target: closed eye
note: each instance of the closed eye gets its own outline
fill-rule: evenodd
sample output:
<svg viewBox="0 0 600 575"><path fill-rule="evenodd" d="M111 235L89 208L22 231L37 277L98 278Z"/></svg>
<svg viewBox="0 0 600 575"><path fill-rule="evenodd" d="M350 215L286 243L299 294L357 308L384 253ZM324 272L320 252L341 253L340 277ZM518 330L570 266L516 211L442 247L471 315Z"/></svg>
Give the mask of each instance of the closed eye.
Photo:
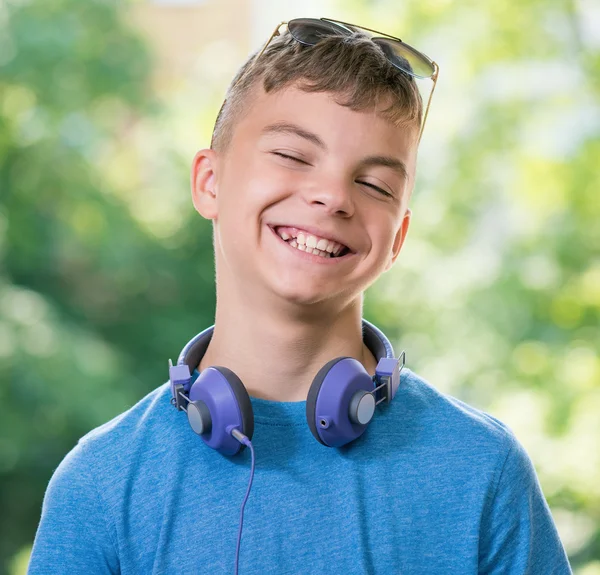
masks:
<svg viewBox="0 0 600 575"><path fill-rule="evenodd" d="M275 151L276 152L272 152L273 154L282 158L294 161L302 164L309 165L308 163L303 160L299 158L295 157Z"/></svg>
<svg viewBox="0 0 600 575"><path fill-rule="evenodd" d="M383 189L368 182L361 181L357 181L358 184L364 185L373 189L380 193L389 197L393 197L393 195Z"/></svg>

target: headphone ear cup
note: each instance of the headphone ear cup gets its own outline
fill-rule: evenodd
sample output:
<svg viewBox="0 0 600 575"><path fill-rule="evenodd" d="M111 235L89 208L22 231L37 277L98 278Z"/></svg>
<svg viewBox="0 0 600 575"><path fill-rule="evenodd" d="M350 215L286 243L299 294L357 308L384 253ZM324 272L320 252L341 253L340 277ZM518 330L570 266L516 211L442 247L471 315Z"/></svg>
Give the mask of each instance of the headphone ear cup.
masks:
<svg viewBox="0 0 600 575"><path fill-rule="evenodd" d="M306 408L307 423L312 434L320 443L329 447L340 447L358 438L365 431L375 406L372 394L374 387L373 380L364 367L358 360L348 357L339 357L330 361L321 368L313 380L307 397ZM369 401L364 401L365 396L370 401L371 412L369 417L364 417L364 407ZM360 415L357 419L357 413L351 413L360 410Z"/></svg>
<svg viewBox="0 0 600 575"><path fill-rule="evenodd" d="M323 383L326 376L334 365L343 358L339 357L331 360L321 368L314 378L307 396L306 409L306 413L307 423L312 434L318 442L324 445L327 445L321 438L317 429L316 414L316 403Z"/></svg>
<svg viewBox="0 0 600 575"><path fill-rule="evenodd" d="M245 446L239 442L230 433L231 427L236 427L251 440L254 430L254 419L252 407L249 395L241 381L234 372L227 368L219 366L212 366L203 370L191 387L189 394L190 403L197 402L198 410L208 414L206 429L200 436L207 445L225 455L234 455L241 452ZM188 409L188 418L193 429L192 420L194 408L190 405Z"/></svg>
<svg viewBox="0 0 600 575"><path fill-rule="evenodd" d="M242 423L241 432L251 440L253 436L254 428L254 419L252 405L248 392L240 379L232 370L222 366L215 367L226 377L236 398L241 413Z"/></svg>

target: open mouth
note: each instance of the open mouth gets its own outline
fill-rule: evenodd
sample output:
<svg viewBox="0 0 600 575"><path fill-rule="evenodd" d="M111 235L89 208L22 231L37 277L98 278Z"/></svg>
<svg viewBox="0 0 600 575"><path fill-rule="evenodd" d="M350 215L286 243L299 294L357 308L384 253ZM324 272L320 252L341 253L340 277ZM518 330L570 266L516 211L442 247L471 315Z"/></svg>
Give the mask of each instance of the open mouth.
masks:
<svg viewBox="0 0 600 575"><path fill-rule="evenodd" d="M333 240L316 236L298 228L286 226L269 226L277 236L291 247L298 250L326 259L335 259L342 258L347 255L353 253L349 247Z"/></svg>

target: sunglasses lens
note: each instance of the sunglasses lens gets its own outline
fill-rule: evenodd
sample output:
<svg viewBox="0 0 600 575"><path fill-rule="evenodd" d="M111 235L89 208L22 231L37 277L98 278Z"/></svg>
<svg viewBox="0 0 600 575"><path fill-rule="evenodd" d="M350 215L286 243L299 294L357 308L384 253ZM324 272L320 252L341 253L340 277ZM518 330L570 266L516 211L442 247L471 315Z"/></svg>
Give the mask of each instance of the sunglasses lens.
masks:
<svg viewBox="0 0 600 575"><path fill-rule="evenodd" d="M314 45L324 38L336 35L341 35L346 36L352 33L344 27L329 22L307 18L305 19L296 19L288 22L288 29L291 35L300 43L308 45Z"/></svg>
<svg viewBox="0 0 600 575"><path fill-rule="evenodd" d="M434 72L434 68L431 62L418 52L406 44L402 44L394 40L380 37L371 38L383 51L392 64L415 77L422 78L430 78Z"/></svg>

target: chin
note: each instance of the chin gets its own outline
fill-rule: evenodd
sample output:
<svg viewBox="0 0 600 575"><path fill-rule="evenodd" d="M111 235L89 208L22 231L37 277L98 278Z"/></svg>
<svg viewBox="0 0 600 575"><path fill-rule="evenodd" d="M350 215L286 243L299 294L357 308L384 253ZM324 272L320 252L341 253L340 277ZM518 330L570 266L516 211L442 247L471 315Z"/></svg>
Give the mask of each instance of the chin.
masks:
<svg viewBox="0 0 600 575"><path fill-rule="evenodd" d="M302 283L302 280L294 279L294 281L284 281L280 277L280 281L270 283L269 290L275 297L288 303L299 306L314 306L325 305L329 302L335 301L337 306L342 304L342 301L350 301L361 293L349 294L347 289L340 291L339 288L333 290L331 285L327 286L317 286L308 282Z"/></svg>
<svg viewBox="0 0 600 575"><path fill-rule="evenodd" d="M291 304L302 305L314 305L319 303L325 301L324 295L322 290L300 289L300 286L282 286L280 285L272 288L273 293L281 299Z"/></svg>

